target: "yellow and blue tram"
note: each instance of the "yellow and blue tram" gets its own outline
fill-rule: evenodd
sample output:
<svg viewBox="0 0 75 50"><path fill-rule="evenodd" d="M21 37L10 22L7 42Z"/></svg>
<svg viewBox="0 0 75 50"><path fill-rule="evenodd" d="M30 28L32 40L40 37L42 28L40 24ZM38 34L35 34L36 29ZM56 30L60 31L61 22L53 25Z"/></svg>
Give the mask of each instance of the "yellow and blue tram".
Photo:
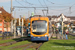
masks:
<svg viewBox="0 0 75 50"><path fill-rule="evenodd" d="M46 41L50 40L49 27L49 18L47 17L32 17L31 20L31 24L30 25L31 29L30 27L31 37L31 41Z"/></svg>

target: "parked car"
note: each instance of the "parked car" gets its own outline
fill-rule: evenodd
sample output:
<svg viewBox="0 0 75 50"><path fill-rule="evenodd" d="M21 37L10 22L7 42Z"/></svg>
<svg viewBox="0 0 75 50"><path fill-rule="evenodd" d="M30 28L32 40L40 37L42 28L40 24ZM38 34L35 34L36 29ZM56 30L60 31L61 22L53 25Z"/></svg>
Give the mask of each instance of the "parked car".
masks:
<svg viewBox="0 0 75 50"><path fill-rule="evenodd" d="M10 32L3 32L3 36L12 36L14 35Z"/></svg>
<svg viewBox="0 0 75 50"><path fill-rule="evenodd" d="M0 31L0 34L2 34L2 31Z"/></svg>

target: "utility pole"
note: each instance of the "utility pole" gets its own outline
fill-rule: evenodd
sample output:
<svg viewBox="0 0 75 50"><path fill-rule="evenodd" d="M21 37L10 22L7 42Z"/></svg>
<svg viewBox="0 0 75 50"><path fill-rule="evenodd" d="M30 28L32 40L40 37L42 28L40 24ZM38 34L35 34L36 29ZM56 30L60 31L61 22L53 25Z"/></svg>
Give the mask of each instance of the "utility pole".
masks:
<svg viewBox="0 0 75 50"><path fill-rule="evenodd" d="M62 40L63 38L63 20L62 22Z"/></svg>
<svg viewBox="0 0 75 50"><path fill-rule="evenodd" d="M11 31L13 34L13 19L11 22ZM11 10L10 8L11 12L11 17L12 15L12 0L11 1Z"/></svg>
<svg viewBox="0 0 75 50"><path fill-rule="evenodd" d="M14 27L14 38L16 38L16 20L15 18Z"/></svg>
<svg viewBox="0 0 75 50"><path fill-rule="evenodd" d="M23 36L23 17L22 19L22 38Z"/></svg>
<svg viewBox="0 0 75 50"><path fill-rule="evenodd" d="M61 14L62 19L61 17L62 23L62 40L63 38L63 14Z"/></svg>
<svg viewBox="0 0 75 50"><path fill-rule="evenodd" d="M12 4L12 0L11 1L11 17L12 15L12 8L13 10Z"/></svg>
<svg viewBox="0 0 75 50"><path fill-rule="evenodd" d="M11 22L11 31L13 34L13 19Z"/></svg>
<svg viewBox="0 0 75 50"><path fill-rule="evenodd" d="M21 18L21 14L20 16L19 21L19 26L21 26L21 20L20 22Z"/></svg>
<svg viewBox="0 0 75 50"><path fill-rule="evenodd" d="M15 18L14 27L14 38L16 38L16 22L17 22ZM16 17L16 10L14 13L14 17Z"/></svg>
<svg viewBox="0 0 75 50"><path fill-rule="evenodd" d="M51 32L50 37L51 38L53 32L52 31L52 20L51 22L52 17L51 15L50 22L50 30L51 31L50 34Z"/></svg>

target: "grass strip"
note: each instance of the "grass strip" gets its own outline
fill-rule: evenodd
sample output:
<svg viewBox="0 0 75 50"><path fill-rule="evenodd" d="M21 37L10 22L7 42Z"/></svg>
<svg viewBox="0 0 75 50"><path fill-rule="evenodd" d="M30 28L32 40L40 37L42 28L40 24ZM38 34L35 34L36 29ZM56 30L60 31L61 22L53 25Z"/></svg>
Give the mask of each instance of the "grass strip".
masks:
<svg viewBox="0 0 75 50"><path fill-rule="evenodd" d="M75 50L75 40L51 40L47 42L46 42L41 46L39 50Z"/></svg>
<svg viewBox="0 0 75 50"><path fill-rule="evenodd" d="M15 44L8 46L6 46L0 47L2 50L21 50L26 47L21 47L13 49L15 48L13 47L24 45L30 43L30 42L26 40L26 41L19 42Z"/></svg>

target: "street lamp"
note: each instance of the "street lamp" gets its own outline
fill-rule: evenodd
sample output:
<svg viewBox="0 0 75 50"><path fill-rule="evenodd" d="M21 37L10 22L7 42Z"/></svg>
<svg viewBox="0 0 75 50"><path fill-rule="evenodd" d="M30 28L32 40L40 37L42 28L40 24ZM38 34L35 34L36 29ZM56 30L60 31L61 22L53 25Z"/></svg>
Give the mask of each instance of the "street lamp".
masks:
<svg viewBox="0 0 75 50"><path fill-rule="evenodd" d="M61 14L61 18L62 26L62 40L63 38L63 16L65 15Z"/></svg>
<svg viewBox="0 0 75 50"><path fill-rule="evenodd" d="M23 36L23 23L24 25L23 21L23 17L22 20L22 38Z"/></svg>
<svg viewBox="0 0 75 50"><path fill-rule="evenodd" d="M14 22L14 38L16 38L16 27L17 29L16 24L17 23L16 16L16 11L14 11L14 19L15 17ZM12 21L13 21L13 20L12 19Z"/></svg>

